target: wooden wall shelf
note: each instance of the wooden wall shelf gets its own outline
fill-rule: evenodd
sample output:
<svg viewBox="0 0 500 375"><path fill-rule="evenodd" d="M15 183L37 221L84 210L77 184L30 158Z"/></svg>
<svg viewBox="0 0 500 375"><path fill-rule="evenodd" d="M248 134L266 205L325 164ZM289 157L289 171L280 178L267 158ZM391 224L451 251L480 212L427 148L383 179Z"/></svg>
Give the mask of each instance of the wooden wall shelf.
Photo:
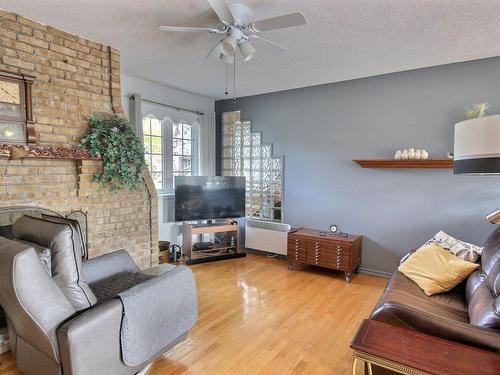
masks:
<svg viewBox="0 0 500 375"><path fill-rule="evenodd" d="M359 160L352 160L364 168L397 168L401 169L406 168L417 168L424 169L422 168L433 169L452 169L454 163L452 159L438 159L416 160L405 160L383 159L361 159Z"/></svg>
<svg viewBox="0 0 500 375"><path fill-rule="evenodd" d="M79 148L57 148L35 145L22 145L0 144L0 157L14 159L36 158L39 159L59 159L82 160L97 159L92 157L87 150Z"/></svg>

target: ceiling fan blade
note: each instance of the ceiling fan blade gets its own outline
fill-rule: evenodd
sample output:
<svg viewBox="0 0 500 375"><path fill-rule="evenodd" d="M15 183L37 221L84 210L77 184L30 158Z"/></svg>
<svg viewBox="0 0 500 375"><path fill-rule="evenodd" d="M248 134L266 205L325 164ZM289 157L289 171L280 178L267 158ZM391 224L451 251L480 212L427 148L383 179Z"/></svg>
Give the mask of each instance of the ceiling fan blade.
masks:
<svg viewBox="0 0 500 375"><path fill-rule="evenodd" d="M297 12L289 14L275 17L261 20L260 21L252 22L249 26L252 31L259 32L277 29L299 26L305 25L307 22L304 15L300 12Z"/></svg>
<svg viewBox="0 0 500 375"><path fill-rule="evenodd" d="M225 24L233 24L235 20L234 19L233 15L226 1L227 0L207 0L217 15L220 20Z"/></svg>
<svg viewBox="0 0 500 375"><path fill-rule="evenodd" d="M219 58L221 54L221 49L222 41L224 40L222 40L214 46L207 55L206 57L209 58Z"/></svg>
<svg viewBox="0 0 500 375"><path fill-rule="evenodd" d="M159 30L163 31L184 32L207 32L216 33L220 31L220 30L214 28L196 27L191 27L171 26L161 26L160 25Z"/></svg>
<svg viewBox="0 0 500 375"><path fill-rule="evenodd" d="M281 45L266 38L262 37L263 36L253 34L253 35L248 36L249 39L259 39L264 41L274 46L284 50L287 50L287 47Z"/></svg>

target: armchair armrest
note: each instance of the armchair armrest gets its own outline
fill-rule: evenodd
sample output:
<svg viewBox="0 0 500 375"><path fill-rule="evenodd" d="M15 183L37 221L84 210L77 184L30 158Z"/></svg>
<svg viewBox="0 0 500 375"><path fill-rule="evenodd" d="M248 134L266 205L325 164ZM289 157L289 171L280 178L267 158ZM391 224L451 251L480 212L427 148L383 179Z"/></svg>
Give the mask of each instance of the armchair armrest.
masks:
<svg viewBox="0 0 500 375"><path fill-rule="evenodd" d="M59 362L59 349L57 344L56 331L60 324L75 314L75 310L54 281L48 274L33 247L17 241L8 240L0 237L0 302L5 310L16 333L38 350L56 362Z"/></svg>
<svg viewBox="0 0 500 375"><path fill-rule="evenodd" d="M69 321L59 328L57 334L59 343L64 374L71 375L95 374L122 375L135 374L146 366L130 367L126 366L121 360L120 335L123 308L119 299L116 298L88 310Z"/></svg>
<svg viewBox="0 0 500 375"><path fill-rule="evenodd" d="M122 249L87 260L82 263L82 270L85 281L89 284L93 284L97 282L108 278L120 273L127 272L140 272L140 270L128 252Z"/></svg>

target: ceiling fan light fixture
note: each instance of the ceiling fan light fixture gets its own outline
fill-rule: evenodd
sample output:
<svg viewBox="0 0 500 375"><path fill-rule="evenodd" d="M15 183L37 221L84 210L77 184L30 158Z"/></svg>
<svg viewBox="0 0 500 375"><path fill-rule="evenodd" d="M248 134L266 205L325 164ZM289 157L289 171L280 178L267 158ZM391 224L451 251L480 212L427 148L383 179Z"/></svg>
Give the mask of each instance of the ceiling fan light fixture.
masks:
<svg viewBox="0 0 500 375"><path fill-rule="evenodd" d="M252 59L255 56L256 50L248 40L245 40L239 44L239 49L244 61L248 61Z"/></svg>
<svg viewBox="0 0 500 375"><path fill-rule="evenodd" d="M236 39L235 35L231 33L231 34L226 37L222 43L221 50L222 53L227 56L230 56L234 54L236 47Z"/></svg>

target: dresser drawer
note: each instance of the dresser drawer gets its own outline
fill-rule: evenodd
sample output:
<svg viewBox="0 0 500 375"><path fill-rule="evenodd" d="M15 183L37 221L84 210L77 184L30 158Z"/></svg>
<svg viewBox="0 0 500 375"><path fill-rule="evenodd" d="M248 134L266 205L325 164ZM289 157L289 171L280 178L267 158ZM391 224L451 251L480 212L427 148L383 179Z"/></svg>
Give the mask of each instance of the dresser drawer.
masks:
<svg viewBox="0 0 500 375"><path fill-rule="evenodd" d="M334 256L326 254L319 252L313 252L307 251L307 262L308 264L325 266L330 267L333 265L341 265L349 268L350 260L350 256Z"/></svg>
<svg viewBox="0 0 500 375"><path fill-rule="evenodd" d="M287 254L287 259L290 261L304 263L308 262L307 261L306 251L290 249L289 247Z"/></svg>
<svg viewBox="0 0 500 375"><path fill-rule="evenodd" d="M351 258L349 254L343 255L338 255L329 253L321 252L321 251L318 253L314 253L316 257L318 257L326 261L340 261L344 262L348 264L349 263Z"/></svg>
<svg viewBox="0 0 500 375"><path fill-rule="evenodd" d="M345 271L349 271L350 267L350 262L349 260L341 259L322 259L320 258L318 265L321 266L329 268L334 269Z"/></svg>
<svg viewBox="0 0 500 375"><path fill-rule="evenodd" d="M325 253L340 255L346 255L350 254L351 250L351 246L348 244L339 243L335 243L324 241L313 241L309 240L307 243L307 251L314 251L319 250Z"/></svg>
<svg viewBox="0 0 500 375"><path fill-rule="evenodd" d="M307 258L307 241L303 239L293 236L288 236L287 256L289 261L300 262L306 262Z"/></svg>
<svg viewBox="0 0 500 375"><path fill-rule="evenodd" d="M291 235L289 235L288 238L288 248L294 247L292 248L294 248L298 247L305 250L307 249L307 243L308 243L307 239Z"/></svg>

